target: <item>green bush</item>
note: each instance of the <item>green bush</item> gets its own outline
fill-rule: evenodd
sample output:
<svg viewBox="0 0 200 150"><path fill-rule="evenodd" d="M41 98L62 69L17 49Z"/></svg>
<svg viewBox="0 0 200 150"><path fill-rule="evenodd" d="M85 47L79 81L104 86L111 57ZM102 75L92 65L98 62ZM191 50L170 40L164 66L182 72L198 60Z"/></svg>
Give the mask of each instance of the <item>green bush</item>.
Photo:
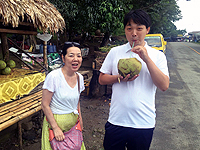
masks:
<svg viewBox="0 0 200 150"><path fill-rule="evenodd" d="M119 45L111 45L102 47L99 48L101 52L109 52L111 48L118 46Z"/></svg>

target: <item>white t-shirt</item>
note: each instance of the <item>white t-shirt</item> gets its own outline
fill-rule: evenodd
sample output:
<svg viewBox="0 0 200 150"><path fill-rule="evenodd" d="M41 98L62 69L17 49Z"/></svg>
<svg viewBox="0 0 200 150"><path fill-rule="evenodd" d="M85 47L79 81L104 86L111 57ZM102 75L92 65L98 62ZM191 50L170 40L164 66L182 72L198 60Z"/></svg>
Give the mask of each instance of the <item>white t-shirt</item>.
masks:
<svg viewBox="0 0 200 150"><path fill-rule="evenodd" d="M54 70L49 73L46 78L43 87L43 89L46 89L54 93L51 100L50 104L50 108L51 108L53 114L68 114L73 112L77 113L77 107L80 93L78 91L78 81L75 87L73 88L70 87L65 79L63 74L61 70L61 68ZM80 86L80 92L81 92L85 89L84 84L84 80L83 76L79 73L77 72L79 76Z"/></svg>
<svg viewBox="0 0 200 150"><path fill-rule="evenodd" d="M108 121L113 124L126 127L141 128L151 128L155 127L155 116L156 118L155 109L155 94L157 88L153 82L148 69L145 62L136 54L130 51L131 47L129 43L123 45L112 48L105 59L100 70L100 72L107 74L118 75L118 71L117 66L119 59L124 58L136 57L142 64L141 72L139 73L139 77L132 81L117 83L112 84L112 91L111 104ZM156 65L165 75L169 76L166 57L165 57L164 53L152 48L146 44L145 45L149 56Z"/></svg>

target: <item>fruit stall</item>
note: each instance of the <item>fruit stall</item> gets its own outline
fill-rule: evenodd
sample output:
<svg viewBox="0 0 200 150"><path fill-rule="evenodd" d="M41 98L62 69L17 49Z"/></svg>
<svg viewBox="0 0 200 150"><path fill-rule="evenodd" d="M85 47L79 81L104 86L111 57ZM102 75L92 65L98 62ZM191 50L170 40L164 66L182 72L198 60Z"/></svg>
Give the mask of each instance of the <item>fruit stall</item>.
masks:
<svg viewBox="0 0 200 150"><path fill-rule="evenodd" d="M22 47L20 47L19 44L12 40L8 35L14 34L16 35L31 36L35 36L38 34L37 29L38 29L47 35L56 33L60 30L62 33L65 26L65 22L61 15L53 5L47 1L27 1L29 0L21 1L15 1L7 0L5 1L1 1L0 4L5 7L0 7L0 37L1 41L0 46L0 92L0 104L5 102L14 100L27 94L36 87L39 83L43 82L48 71L47 52L47 41L43 40L42 42L44 43L42 57L43 55L43 62L41 63L27 52L24 48L24 42ZM15 67L15 62L11 59L10 55L14 56L27 67L22 68L18 67ZM22 58L22 55L24 55L29 59L40 67L39 71L34 69L32 64L26 62ZM10 50L10 44L12 44L12 47L18 50L17 54L11 51ZM30 45L29 50L33 49L36 45ZM29 11L25 8L29 5ZM16 7L18 9L12 9ZM18 54L21 54L20 58Z"/></svg>
<svg viewBox="0 0 200 150"><path fill-rule="evenodd" d="M19 1L13 0L4 0L0 2L0 21L0 78L0 131L5 129L16 123L17 123L18 127L19 149L22 150L22 133L21 126L22 120L41 110L41 88L39 92L35 91L33 94L33 90L40 83L44 81L47 73L48 73L47 54L47 40L43 40L43 63L38 62L38 60L31 56L31 52L35 45L33 44L29 45L29 51L25 51L24 37L21 46L10 38L10 35L17 35L30 36L30 38L35 38L36 35L38 35L38 30L44 34L42 35L54 34L61 30L61 34L65 26L65 22L63 18L56 8L51 3L46 0L36 0L38 1L28 0ZM39 71L34 69L33 64L27 63L21 58L24 53L32 62L37 63L40 68ZM11 59L12 55L25 65L27 69L20 67L15 67L17 66L16 62ZM17 52L10 51L10 43L13 48L17 49Z"/></svg>

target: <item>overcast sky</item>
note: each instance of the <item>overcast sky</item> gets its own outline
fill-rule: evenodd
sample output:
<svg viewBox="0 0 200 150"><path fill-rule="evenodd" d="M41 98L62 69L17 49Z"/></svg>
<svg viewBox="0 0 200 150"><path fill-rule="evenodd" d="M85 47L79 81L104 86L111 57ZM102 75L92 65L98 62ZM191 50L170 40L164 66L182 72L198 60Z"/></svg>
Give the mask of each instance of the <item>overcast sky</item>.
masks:
<svg viewBox="0 0 200 150"><path fill-rule="evenodd" d="M196 31L200 31L200 0L191 0L189 1L185 0L177 0L177 3L180 8L182 16L183 16L182 19L174 23L176 25L177 29L183 30L186 29L187 33L189 32Z"/></svg>

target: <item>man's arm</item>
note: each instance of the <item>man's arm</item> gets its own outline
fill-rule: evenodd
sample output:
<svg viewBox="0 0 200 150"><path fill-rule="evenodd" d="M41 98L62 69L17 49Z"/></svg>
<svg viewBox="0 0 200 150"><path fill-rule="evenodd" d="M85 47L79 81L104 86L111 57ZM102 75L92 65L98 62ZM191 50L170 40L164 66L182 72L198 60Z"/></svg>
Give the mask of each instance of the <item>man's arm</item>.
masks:
<svg viewBox="0 0 200 150"><path fill-rule="evenodd" d="M124 79L122 76L118 75L112 75L101 73L100 74L99 79L99 83L102 85L112 84L117 82L120 83L122 81L127 82L128 81L132 81L136 79L139 75L135 75L133 78L129 79L130 75L129 73Z"/></svg>
<svg viewBox="0 0 200 150"><path fill-rule="evenodd" d="M168 89L169 85L169 77L162 72L154 63L150 58L146 61L146 62L148 70L149 70L150 74L155 85L162 91L166 91Z"/></svg>
<svg viewBox="0 0 200 150"><path fill-rule="evenodd" d="M112 84L118 82L118 77L121 77L118 75L112 75L101 73L100 72L99 79L99 83L102 85Z"/></svg>
<svg viewBox="0 0 200 150"><path fill-rule="evenodd" d="M140 56L140 57L146 64L149 71L154 84L162 91L166 91L168 89L169 85L169 77L162 72L155 64L148 55L147 52L146 48L142 46L137 46L133 48L132 51Z"/></svg>

